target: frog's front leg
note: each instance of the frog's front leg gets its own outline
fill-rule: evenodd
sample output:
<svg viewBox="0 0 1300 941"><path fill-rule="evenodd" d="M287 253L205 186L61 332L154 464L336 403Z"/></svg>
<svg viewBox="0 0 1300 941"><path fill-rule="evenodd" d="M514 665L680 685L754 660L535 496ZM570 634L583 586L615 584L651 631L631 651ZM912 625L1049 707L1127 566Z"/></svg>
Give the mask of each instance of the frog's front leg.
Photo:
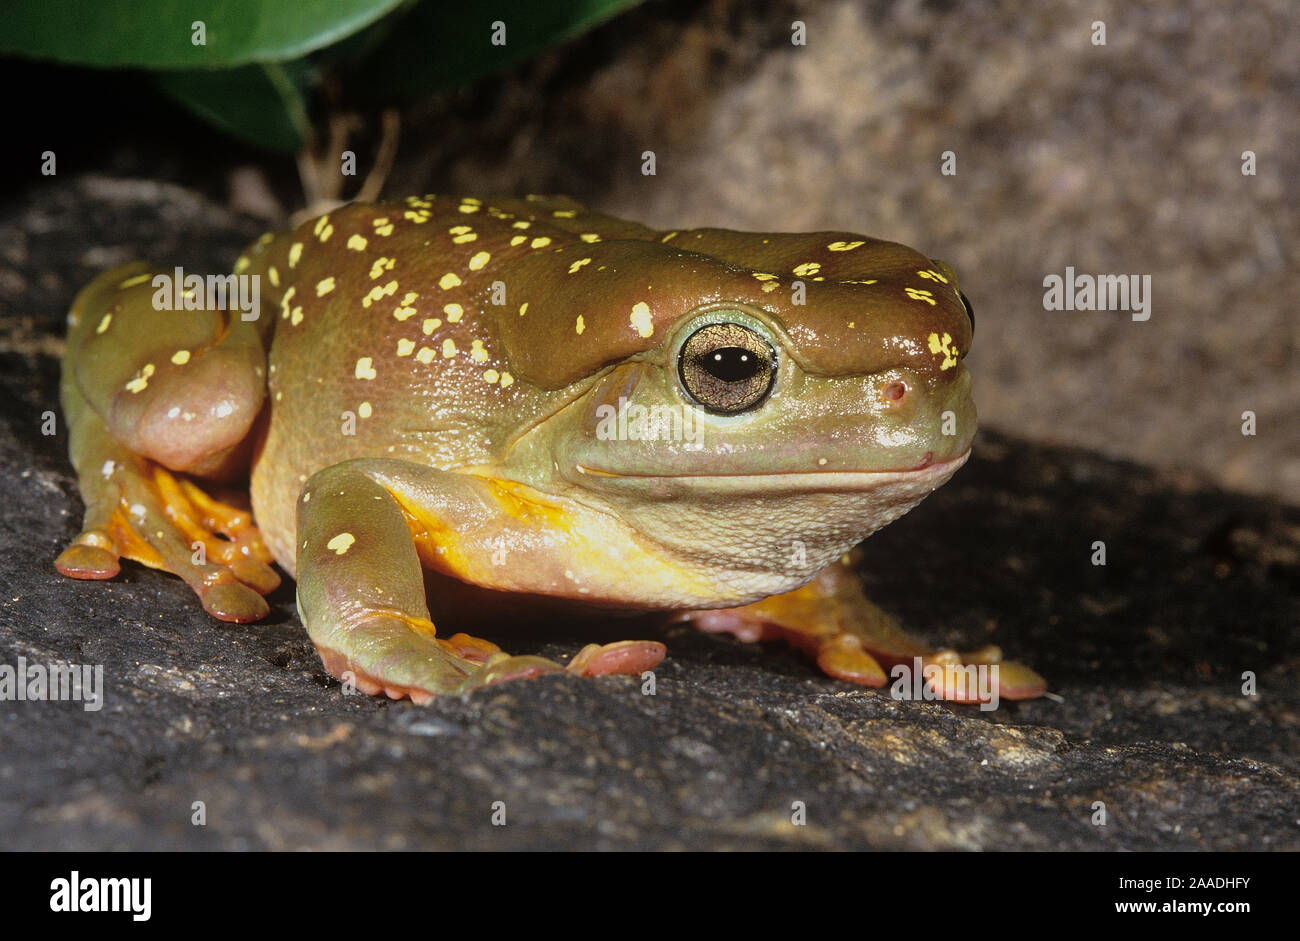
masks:
<svg viewBox="0 0 1300 941"><path fill-rule="evenodd" d="M541 537L537 519L519 520L516 508L504 506L498 493L481 478L394 460L359 458L328 467L308 480L300 494L297 512L298 611L328 671L337 678L351 680L364 692L424 702L437 693L462 692L481 686L563 670L580 675L638 673L659 663L666 651L658 642L631 641L583 648L566 667L538 656L509 656L492 643L460 633L441 638L430 619L423 570L425 565L473 583L510 590L548 590L549 553L528 554L529 544ZM494 547L503 540L515 546L510 567L493 566Z"/></svg>
<svg viewBox="0 0 1300 941"><path fill-rule="evenodd" d="M168 472L238 473L250 427L261 406L264 358L257 328L221 311L172 311L153 308L153 271L139 263L107 271L84 289L73 304L61 385L61 400L70 435L70 453L86 508L82 530L54 563L69 578L104 579L117 575L121 556L176 574L192 586L210 614L227 621L255 621L269 610L262 596L279 585L279 576L267 565L272 559L246 511L213 500L187 477Z"/></svg>
<svg viewBox="0 0 1300 941"><path fill-rule="evenodd" d="M998 697L1009 699L1038 698L1046 689L1046 683L1036 672L1021 664L1002 660L1000 649L992 645L967 654L929 648L907 635L895 620L865 597L860 583L846 559L828 566L811 582L800 589L737 608L694 612L686 616L700 630L731 633L744 641L782 639L815 657L820 668L828 675L862 685L881 687L888 682L885 667L897 664L912 666L919 656L923 668L932 664L946 669L928 684L940 697L956 701L976 701L977 693L957 682L956 668L971 665L997 665Z"/></svg>

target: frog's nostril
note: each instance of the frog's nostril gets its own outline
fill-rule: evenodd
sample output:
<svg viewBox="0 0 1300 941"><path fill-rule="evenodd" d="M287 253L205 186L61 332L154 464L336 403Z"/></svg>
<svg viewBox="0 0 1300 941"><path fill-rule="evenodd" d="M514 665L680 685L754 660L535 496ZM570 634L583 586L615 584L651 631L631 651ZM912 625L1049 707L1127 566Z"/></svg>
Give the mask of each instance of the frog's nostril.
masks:
<svg viewBox="0 0 1300 941"><path fill-rule="evenodd" d="M906 395L907 387L905 383L899 380L895 380L884 387L881 392L883 398L887 401L899 401Z"/></svg>

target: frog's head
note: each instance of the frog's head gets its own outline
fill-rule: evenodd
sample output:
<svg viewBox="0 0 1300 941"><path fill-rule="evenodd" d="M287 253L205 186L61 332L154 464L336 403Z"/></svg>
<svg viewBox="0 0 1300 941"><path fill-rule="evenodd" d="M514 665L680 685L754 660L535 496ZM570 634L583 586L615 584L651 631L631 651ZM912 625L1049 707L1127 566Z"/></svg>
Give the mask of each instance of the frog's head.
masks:
<svg viewBox="0 0 1300 941"><path fill-rule="evenodd" d="M717 566L747 585L746 572L765 590L797 585L873 531L901 515L950 477L967 457L977 422L964 362L974 323L951 268L901 245L840 233L786 235L695 230L662 242L616 241L526 260L538 266L554 258L564 276L545 278L540 270L512 281L536 286L525 316L502 318L502 334L515 373L539 386L563 391L569 404L528 435L532 466L544 451L554 486L580 489L674 553Z"/></svg>

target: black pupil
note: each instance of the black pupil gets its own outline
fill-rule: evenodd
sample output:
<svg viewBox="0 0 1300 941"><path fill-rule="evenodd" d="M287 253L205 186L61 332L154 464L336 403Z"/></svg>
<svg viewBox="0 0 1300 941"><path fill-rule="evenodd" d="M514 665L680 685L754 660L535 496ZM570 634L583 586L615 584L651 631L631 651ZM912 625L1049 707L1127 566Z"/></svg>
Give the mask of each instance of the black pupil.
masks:
<svg viewBox="0 0 1300 941"><path fill-rule="evenodd" d="M750 350L738 347L724 347L713 350L701 357L701 366L710 374L721 381L732 382L744 381L754 377L760 369L758 359Z"/></svg>

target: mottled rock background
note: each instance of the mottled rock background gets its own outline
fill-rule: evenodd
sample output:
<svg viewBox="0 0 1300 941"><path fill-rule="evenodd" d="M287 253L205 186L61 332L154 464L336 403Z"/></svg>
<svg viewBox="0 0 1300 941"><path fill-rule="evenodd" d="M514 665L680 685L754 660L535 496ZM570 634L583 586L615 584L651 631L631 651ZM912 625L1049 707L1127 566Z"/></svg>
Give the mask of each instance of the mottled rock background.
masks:
<svg viewBox="0 0 1300 941"><path fill-rule="evenodd" d="M1211 3L798 3L652 2L521 68L408 110L389 193L558 191L655 225L858 230L912 244L954 264L978 314L972 365L984 428L970 466L911 515L869 540L862 572L875 599L938 644L996 643L1041 670L1062 698L980 711L892 699L831 681L783 649L672 631L655 698L629 680L538 679L420 708L343 695L322 671L282 588L267 623L236 628L207 619L180 581L132 566L111 584L70 583L50 566L81 514L63 437L40 434L41 413L56 406L62 316L77 288L105 266L143 256L210 271L228 267L241 244L298 207L295 167L222 140L127 79L92 75L71 93L24 78L34 112L0 156L0 488L0 663L59 659L104 664L109 703L96 714L70 704L0 703L0 847L453 847L1300 848L1300 650L1300 445L1296 244L1298 16L1285 0L1223 8ZM1153 276L1153 317L1042 310L1042 278L1065 269ZM567 657L585 640L560 625L546 637L513 639L511 649ZM59 177L36 174L43 149L59 153ZM1095 539L1107 541L1110 565L1087 564ZM507 802L509 827L489 826L494 800ZM789 45L793 20L807 23L808 46ZM794 800L808 804L808 827L790 826ZM1258 675L1260 695L1241 696L1242 671ZM1241 175L1241 151L1257 153L1258 176ZM189 824L194 800L207 803L208 826ZM1240 434L1245 409L1258 413L1258 436ZM957 176L939 174L942 151L957 154ZM1108 806L1108 827L1089 824L1096 800ZM657 176L640 175L643 151L656 152ZM1093 20L1106 22L1106 47L1090 44Z"/></svg>

